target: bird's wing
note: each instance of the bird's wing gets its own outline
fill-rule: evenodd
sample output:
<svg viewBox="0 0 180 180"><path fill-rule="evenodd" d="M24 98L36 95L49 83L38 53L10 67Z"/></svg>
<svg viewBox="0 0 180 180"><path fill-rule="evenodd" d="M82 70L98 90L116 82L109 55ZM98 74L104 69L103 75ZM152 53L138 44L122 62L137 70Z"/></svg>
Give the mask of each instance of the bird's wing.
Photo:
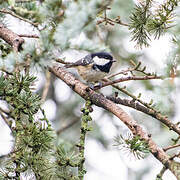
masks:
<svg viewBox="0 0 180 180"><path fill-rule="evenodd" d="M67 64L66 63L65 67L68 68L79 66L85 66L91 63L92 61L92 59L90 55L88 55L83 58L73 63Z"/></svg>

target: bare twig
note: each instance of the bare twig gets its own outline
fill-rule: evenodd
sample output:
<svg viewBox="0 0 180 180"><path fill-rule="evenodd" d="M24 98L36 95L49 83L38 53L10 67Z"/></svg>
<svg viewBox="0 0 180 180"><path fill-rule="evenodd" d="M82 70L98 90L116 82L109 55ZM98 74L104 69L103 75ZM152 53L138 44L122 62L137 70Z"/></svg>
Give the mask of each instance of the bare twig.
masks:
<svg viewBox="0 0 180 180"><path fill-rule="evenodd" d="M1 10L0 8L0 12L5 14L9 14L14 17L19 19L32 25L37 28L38 27L38 23L35 23L18 15L12 11L8 10L4 8L2 8Z"/></svg>
<svg viewBox="0 0 180 180"><path fill-rule="evenodd" d="M17 35L20 37L33 38L39 38L39 36L38 35L34 35L22 34Z"/></svg>
<svg viewBox="0 0 180 180"><path fill-rule="evenodd" d="M105 16L103 17L99 17L103 19L101 21L100 19L97 23L97 25L98 25L104 22L105 22L105 25L109 24L113 26L113 25L118 24L123 26L127 26L128 28L129 25L125 23L122 22L120 18L120 16L118 16L114 19L111 19L107 17L106 12L105 10Z"/></svg>
<svg viewBox="0 0 180 180"><path fill-rule="evenodd" d="M106 86L113 85L121 82L133 80L145 80L158 79L162 79L162 77L160 76L130 76L126 77L123 77L116 80L109 81L102 84L102 86L95 88L96 90L102 88Z"/></svg>
<svg viewBox="0 0 180 180"><path fill-rule="evenodd" d="M146 68L146 66L144 66L144 67L140 69L141 64L140 60L136 65L132 60L130 62L132 63L134 67L130 68L126 70L123 70L117 73L107 76L108 79L116 76L120 74L124 74L125 76L128 72L132 72L130 73L133 74L133 71L141 72L143 74L147 76L154 76L152 75L156 76L152 73L149 73L145 72Z"/></svg>
<svg viewBox="0 0 180 180"><path fill-rule="evenodd" d="M176 145L169 146L165 148L162 149L165 151L169 150L175 148L176 148L180 146L180 144L176 144Z"/></svg>
<svg viewBox="0 0 180 180"><path fill-rule="evenodd" d="M118 104L119 104L130 107L139 111L140 111L157 119L160 121L172 130L176 132L176 133L180 135L180 129L177 125L172 123L167 117L163 116L158 112L157 113L154 109L150 109L133 100L122 99L119 97L109 96L107 96L105 97ZM164 151L166 151L165 149L167 148L165 148ZM169 149L171 148L170 146ZM168 148L167 149L168 151Z"/></svg>
<svg viewBox="0 0 180 180"><path fill-rule="evenodd" d="M130 26L128 24L124 23L120 20L120 16L116 16L118 17L114 19L106 18L106 20L112 23L113 23L125 26Z"/></svg>
<svg viewBox="0 0 180 180"><path fill-rule="evenodd" d="M71 122L68 124L64 126L56 132L58 135L59 135L66 130L71 127L75 124L80 121L80 118L77 118L75 119Z"/></svg>

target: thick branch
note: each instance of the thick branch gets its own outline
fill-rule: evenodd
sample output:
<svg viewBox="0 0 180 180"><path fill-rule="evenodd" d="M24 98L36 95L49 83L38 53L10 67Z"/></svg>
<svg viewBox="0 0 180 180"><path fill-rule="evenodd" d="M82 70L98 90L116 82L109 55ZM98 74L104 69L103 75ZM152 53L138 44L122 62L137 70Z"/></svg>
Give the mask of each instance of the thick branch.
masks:
<svg viewBox="0 0 180 180"><path fill-rule="evenodd" d="M135 120L130 117L127 113L114 103L103 96L103 95L96 92L90 89L84 84L78 80L70 73L66 71L63 67L54 66L49 68L50 71L55 75L62 80L78 94L83 98L86 100L90 100L95 105L103 108L114 114L116 116L123 122L124 122L134 135L138 135L144 140L148 143L151 153L168 168L173 171L170 166L171 162L168 155L164 152L162 148L158 147L156 144L148 134L139 126Z"/></svg>
<svg viewBox="0 0 180 180"><path fill-rule="evenodd" d="M13 48L17 53L21 48L22 44L24 43L24 39L20 37L15 33L9 29L7 28L2 24L0 24L0 38L1 38L13 47Z"/></svg>

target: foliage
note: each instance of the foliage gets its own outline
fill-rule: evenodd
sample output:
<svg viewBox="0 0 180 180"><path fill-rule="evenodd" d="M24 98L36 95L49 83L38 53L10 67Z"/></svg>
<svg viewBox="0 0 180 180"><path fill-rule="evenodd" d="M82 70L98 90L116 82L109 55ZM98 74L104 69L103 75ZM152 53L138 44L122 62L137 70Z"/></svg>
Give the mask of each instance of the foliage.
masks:
<svg viewBox="0 0 180 180"><path fill-rule="evenodd" d="M114 140L116 144L113 145L116 146L121 150L126 152L127 153L132 153L135 158L140 159L144 158L146 154L150 152L150 151L147 144L144 140L140 139L140 137L139 136L135 136L133 137L130 133L126 138L121 135L116 136Z"/></svg>
<svg viewBox="0 0 180 180"><path fill-rule="evenodd" d="M149 110L151 114L154 111L159 118L163 118L160 113L167 115L173 118L175 114L175 99L173 94L176 90L174 82L175 78L179 76L178 67L180 62L179 55L180 50L179 23L176 23L179 1L177 0L167 0L157 6L153 0L140 0L135 6L132 0L125 1L121 0L76 0L72 1L66 0L0 0L0 21L4 23L8 28L14 30L12 25L20 22L26 23L18 25L23 30L25 26L29 31L23 33L37 34L38 38L34 39L24 38L25 42L21 51L16 53L10 45L2 40L0 42L0 100L6 104L8 111L3 111L0 106L0 114L11 130L14 138L14 145L10 153L0 158L0 179L16 179L31 176L32 179L82 179L85 175L86 171L84 167L85 159L84 154L86 133L93 129L89 124L92 119L89 113L92 111L90 102L88 101L82 111L81 123L72 124L73 120L80 119L80 108L84 102L69 90L69 96L65 101L56 97L63 92L64 83L57 87L58 81L53 77L51 77L52 82L49 88L49 93L46 99L52 101L56 107L55 117L51 123L48 120L45 113L41 106L42 102L41 96L45 90L47 84L42 83L44 87L38 88L34 86L40 73L43 79L48 65L50 65L52 60L59 58L69 51L70 57L72 52L80 52L111 51L120 64L115 67L117 71L125 66L133 65L134 69L120 74L123 76L129 74L133 76L139 75L152 76L157 74L148 72L152 65L153 72L158 70L157 75L161 73L163 78L172 78L156 84L149 81L139 83L126 84L119 89L123 96L128 97L134 102L138 102ZM126 43L129 38L136 43L136 46L141 48L150 46L152 39L158 39L167 32L174 33L172 40L174 44L173 52L167 59L164 66L160 71L160 67L154 64L140 51L133 53L129 51L130 42ZM120 135L115 138L115 145L121 150L140 159L144 158L151 151L145 141L138 136L127 135L129 136ZM110 141L103 135L110 132L102 132L101 127L97 122L106 116L106 111L103 111L99 118L95 117L94 125L99 127L91 138L98 140L105 148L109 148ZM159 125L159 122L154 122L159 128L154 136L160 139L166 131L164 127ZM58 137L54 134L58 128L69 123L73 127L63 131ZM153 123L144 121L144 116L137 117L146 124L151 124L150 131L157 128L151 127ZM17 21L9 21L9 16L14 17ZM143 66L139 63L139 59L144 59ZM8 16L3 12L4 9L8 10ZM117 124L110 124L117 130ZM174 169L180 164L175 164ZM148 99L153 96L154 100ZM22 32L18 31L15 33L19 34ZM138 96L134 95L136 93L140 94ZM112 116L107 117L112 120Z"/></svg>
<svg viewBox="0 0 180 180"><path fill-rule="evenodd" d="M136 5L135 11L130 17L131 22L130 23L129 29L132 30L133 38L132 36L132 41L136 41L138 46L140 47L145 46L149 46L149 41L151 40L150 36L154 36L155 39L159 39L161 35L165 33L172 25L175 14L175 9L178 5L178 0L168 0L163 4L159 5L156 10L152 10L153 1L151 0L144 0L138 5Z"/></svg>

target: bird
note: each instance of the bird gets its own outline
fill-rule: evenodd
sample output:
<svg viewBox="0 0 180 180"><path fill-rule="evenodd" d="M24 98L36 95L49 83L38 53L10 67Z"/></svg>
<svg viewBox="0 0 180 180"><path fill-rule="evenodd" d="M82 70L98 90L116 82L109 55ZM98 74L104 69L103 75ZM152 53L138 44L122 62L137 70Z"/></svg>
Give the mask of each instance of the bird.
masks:
<svg viewBox="0 0 180 180"><path fill-rule="evenodd" d="M116 61L110 53L104 52L94 52L96 53L91 53L87 55L83 58L73 63L69 63L64 66L67 68L76 68L78 71L78 73L82 79L86 81L88 83L94 83L98 82L104 78L110 71L113 63L116 62Z"/></svg>

